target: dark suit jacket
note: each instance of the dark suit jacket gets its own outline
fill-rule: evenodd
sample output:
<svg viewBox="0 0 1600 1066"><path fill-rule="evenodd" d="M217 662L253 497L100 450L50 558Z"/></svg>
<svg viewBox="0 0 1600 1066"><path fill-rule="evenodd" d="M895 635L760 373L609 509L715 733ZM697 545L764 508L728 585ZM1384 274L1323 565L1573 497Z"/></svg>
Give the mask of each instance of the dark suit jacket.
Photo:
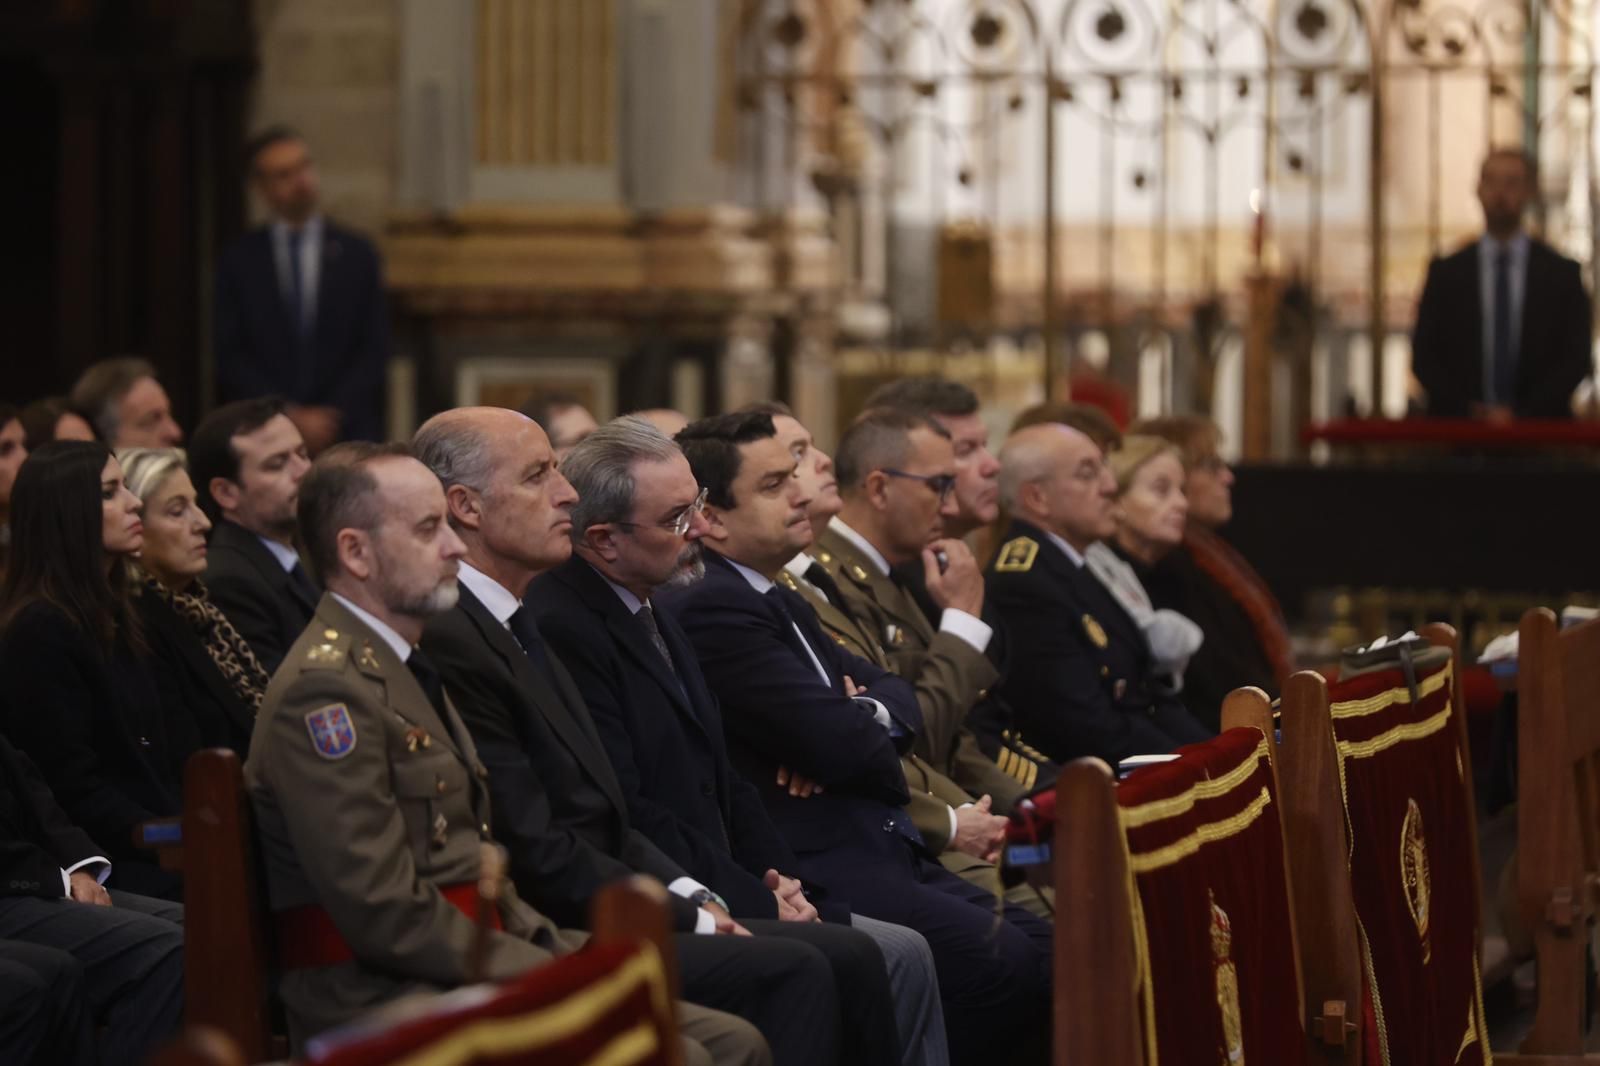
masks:
<svg viewBox="0 0 1600 1066"><path fill-rule="evenodd" d="M1008 624L1012 640L1010 673L1001 685L1030 742L1060 762L1091 755L1113 763L1130 755L1166 752L1208 736L1177 700L1155 685L1147 642L1137 625L1106 588L1085 567L1077 566L1043 531L1016 519L987 574L986 592ZM1007 565L1008 550L1019 540L1034 544L1027 566ZM1027 544L1016 544L1017 558L1028 558Z"/></svg>
<svg viewBox="0 0 1600 1066"><path fill-rule="evenodd" d="M0 896L35 896L43 898L63 898L61 871L91 857L106 854L83 831L75 826L58 804L35 764L0 734Z"/></svg>
<svg viewBox="0 0 1600 1066"><path fill-rule="evenodd" d="M219 670L195 629L154 593L142 590L135 601L156 670L152 671L164 706L170 710L183 709L191 716L200 743L206 747L226 747L246 756L255 718L254 709L241 699Z"/></svg>
<svg viewBox="0 0 1600 1066"><path fill-rule="evenodd" d="M1514 410L1520 417L1569 418L1571 393L1592 370L1590 302L1577 263L1562 256L1541 241L1530 239L1524 288ZM1478 243L1474 242L1458 252L1430 263L1413 334L1413 371L1426 392L1428 414L1443 417L1469 416L1472 405L1484 401L1484 359L1483 312Z"/></svg>
<svg viewBox="0 0 1600 1066"><path fill-rule="evenodd" d="M642 872L669 884L686 871L630 825L623 793L579 691L557 657L550 656L556 689L535 669L519 642L463 584L457 606L427 622L421 646L434 661L488 771L494 838L508 849L513 880L521 896L563 926L586 928L591 899L604 884ZM693 930L698 907L674 896L675 923L681 931Z"/></svg>
<svg viewBox="0 0 1600 1066"><path fill-rule="evenodd" d="M324 220L313 339L305 352L292 326L286 301L280 291L269 229L262 227L247 234L220 256L215 277L215 344L219 398L223 403L277 393L298 404L334 406L344 414L343 435L347 439L380 439L383 428L383 398L389 343L389 322L378 255L372 243L357 234Z"/></svg>
<svg viewBox="0 0 1600 1066"><path fill-rule="evenodd" d="M207 568L204 579L211 598L248 643L269 675L276 671L286 653L310 622L317 604L301 592L270 551L256 535L234 523L222 519L211 534Z"/></svg>
<svg viewBox="0 0 1600 1066"><path fill-rule="evenodd" d="M899 759L920 726L920 713L911 684L845 651L824 634L811 608L796 594L781 587L771 595L758 594L738 572L713 551L706 552L706 576L694 585L654 597L658 609L674 616L687 633L708 684L724 710L725 731L734 765L756 786L772 818L799 859L802 878L826 885L836 864L853 864L857 856L904 859L916 832L903 808L909 798ZM908 734L897 741L860 705L846 697L842 680L846 674L882 702ZM787 767L825 786L825 790L802 800L775 784L778 767ZM797 625L829 675L825 684L794 632ZM772 597L781 597L787 618Z"/></svg>
<svg viewBox="0 0 1600 1066"><path fill-rule="evenodd" d="M114 862L114 884L131 890L170 895L177 880L162 876L147 854L134 847L134 832L140 823L181 813L182 763L200 744L187 714L164 709L150 663L120 639L108 651L79 629L57 607L41 601L24 608L0 640L0 689L7 701L4 732L35 761L69 819L107 847Z"/></svg>
<svg viewBox="0 0 1600 1066"><path fill-rule="evenodd" d="M615 769L635 825L697 879L725 898L736 918L776 918L776 899L760 878L770 868L792 877L799 863L766 812L757 790L734 769L728 756L721 715L685 634L667 611L656 612L657 625L673 657L678 680L671 674L640 623L589 563L575 557L532 582L527 599L551 648L558 653L582 692ZM834 915L815 894L812 900L827 917L844 917L835 907Z"/></svg>

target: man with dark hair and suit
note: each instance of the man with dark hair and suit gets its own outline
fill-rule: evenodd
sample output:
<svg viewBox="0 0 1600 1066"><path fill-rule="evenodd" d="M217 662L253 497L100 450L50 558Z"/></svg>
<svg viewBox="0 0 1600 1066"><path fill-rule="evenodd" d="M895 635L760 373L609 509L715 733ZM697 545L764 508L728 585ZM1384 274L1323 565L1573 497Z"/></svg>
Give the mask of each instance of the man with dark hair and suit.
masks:
<svg viewBox="0 0 1600 1066"><path fill-rule="evenodd" d="M1013 649L1003 688L1032 741L1059 762L1092 755L1114 765L1132 755L1164 753L1211 736L1177 700L1156 683L1150 651L1143 633L1113 595L1083 563L1088 547L1116 531L1111 508L1117 485L1098 446L1086 434L1061 424L1046 423L1019 430L1002 447L1001 499L1013 520L988 572L988 594L1012 633Z"/></svg>
<svg viewBox="0 0 1600 1066"><path fill-rule="evenodd" d="M685 994L691 1001L744 1016L763 1031L779 1063L882 1063L896 1058L894 1016L882 956L869 938L847 929L735 921L720 899L630 825L626 801L582 696L559 657L551 654L521 597L534 575L566 560L572 552L570 513L578 497L555 464L548 438L538 425L515 411L469 407L436 415L417 432L414 448L445 484L450 520L466 545L459 603L426 626L422 647L434 659L488 766L497 837L508 849L513 879L529 900L561 922L583 925L592 898L603 884L641 872L660 880L675 897Z"/></svg>
<svg viewBox="0 0 1600 1066"><path fill-rule="evenodd" d="M1043 1060L1049 1045L1051 930L1047 923L954 876L935 861L903 808L909 798L899 756L910 749L923 722L914 689L907 681L847 652L826 635L805 600L776 582L779 572L812 538L806 495L797 476L798 462L764 413L738 413L695 421L677 437L697 481L707 493L706 573L703 580L661 596L660 605L685 629L710 689L720 703L733 762L755 786L798 860L797 874L848 900L853 911L913 928L927 938L937 966L953 1063ZM798 788L794 774L815 787Z"/></svg>
<svg viewBox="0 0 1600 1066"><path fill-rule="evenodd" d="M183 910L181 905L102 887L111 870L105 852L67 818L30 759L0 735L0 1057L9 1063L140 1063L179 1028L183 1002ZM99 1055L95 1054L96 1026L103 1027Z"/></svg>
<svg viewBox="0 0 1600 1066"><path fill-rule="evenodd" d="M1419 304L1413 336L1413 372L1425 392L1427 413L1439 417L1484 417L1493 420L1570 417L1573 391L1593 372L1591 308L1579 265L1523 231L1523 215L1537 188L1534 162L1520 149L1500 148L1490 152L1481 167L1477 193L1485 218L1485 234L1455 254L1431 261Z"/></svg>
<svg viewBox="0 0 1600 1066"><path fill-rule="evenodd" d="M310 470L297 507L301 538L327 589L314 618L274 676L258 716L245 773L261 844L275 926L281 991L296 1052L314 1035L412 994L448 990L473 979L505 980L578 948L586 936L560 927L505 886L479 919L487 852L494 851L486 768L427 654L417 647L427 619L455 606L464 544L451 528L441 482L403 446L353 442L330 448ZM753 1065L771 1062L764 1042L748 1023L683 1003L678 1008L687 1062Z"/></svg>
<svg viewBox="0 0 1600 1066"><path fill-rule="evenodd" d="M271 222L243 237L219 258L215 282L215 353L219 398L225 402L276 394L288 397L288 410L314 454L339 439L377 439L382 435L389 324L378 253L367 239L324 218L318 210L318 177L306 142L294 131L278 125L259 133L246 148L247 165L254 184L270 212Z"/></svg>
<svg viewBox="0 0 1600 1066"><path fill-rule="evenodd" d="M301 434L278 398L266 397L227 404L208 415L196 429L188 454L189 468L200 505L213 524L205 580L210 597L239 631L269 674L277 669L288 649L310 621L320 593L301 561L294 543L299 485L311 464Z"/></svg>

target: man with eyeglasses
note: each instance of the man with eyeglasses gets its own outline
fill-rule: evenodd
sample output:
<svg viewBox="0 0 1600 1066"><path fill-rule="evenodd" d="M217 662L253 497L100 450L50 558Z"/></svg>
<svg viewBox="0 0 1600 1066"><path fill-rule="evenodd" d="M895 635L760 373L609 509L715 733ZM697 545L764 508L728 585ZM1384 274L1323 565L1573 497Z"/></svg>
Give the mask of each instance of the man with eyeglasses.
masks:
<svg viewBox="0 0 1600 1066"><path fill-rule="evenodd" d="M487 770L495 839L507 848L511 875L519 893L564 926L587 928L589 905L600 886L639 872L655 877L671 892L685 997L692 1003L744 1017L766 1036L777 1064L882 1062L892 1056L895 1035L884 959L868 936L839 926L780 937L752 922L761 936L732 918L718 897L632 825L620 783L579 689L559 656L549 648L523 596L534 576L569 559L576 492L559 470L547 434L527 416L500 408L466 408L430 418L414 437L415 452L443 483L449 520L465 546L457 605L428 621L421 643L466 724ZM693 502L678 501L663 515L638 522L638 534L670 542L674 559L696 515ZM840 1027L841 1011L864 1002L882 1007L852 1027ZM877 1060L853 1058L858 1048L870 1050Z"/></svg>
<svg viewBox="0 0 1600 1066"><path fill-rule="evenodd" d="M943 536L944 522L957 514L955 461L950 434L931 418L900 409L868 409L847 429L835 452L834 469L841 506L809 551L855 616L867 622L895 672L915 684L925 723L916 745L917 753L978 799L971 817L993 810L1007 814L1031 782L1007 772L982 752L966 723L967 714L1000 675L985 654L993 631L982 619L984 584L981 570L965 542ZM926 591L942 611L936 625L930 621L897 569L914 562L921 566Z"/></svg>
<svg viewBox="0 0 1600 1066"><path fill-rule="evenodd" d="M1141 632L1110 592L1084 565L1084 552L1115 531L1112 506L1117 484L1097 444L1084 433L1059 423L1028 426L1012 435L1001 450L1001 500L1012 520L988 573L988 593L1012 636L1011 658L1002 688L1031 741L1060 762L1089 755L1114 764L1132 755L1165 753L1212 735L1192 717L1179 700L1155 683L1149 648Z"/></svg>

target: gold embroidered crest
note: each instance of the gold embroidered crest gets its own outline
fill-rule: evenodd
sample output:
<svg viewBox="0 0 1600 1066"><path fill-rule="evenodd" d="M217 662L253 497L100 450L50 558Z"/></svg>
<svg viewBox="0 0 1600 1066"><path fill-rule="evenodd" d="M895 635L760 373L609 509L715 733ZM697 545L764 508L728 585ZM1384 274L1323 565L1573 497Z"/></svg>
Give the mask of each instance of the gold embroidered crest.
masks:
<svg viewBox="0 0 1600 1066"><path fill-rule="evenodd" d="M851 574L857 581L864 582L868 580L869 576L866 570L857 564L851 564L849 568Z"/></svg>
<svg viewBox="0 0 1600 1066"><path fill-rule="evenodd" d="M1419 807L1414 799L1408 799L1407 812L1401 829L1400 850L1400 868L1404 893L1421 942L1423 963L1431 962L1431 947L1428 934L1431 886L1423 822Z"/></svg>
<svg viewBox="0 0 1600 1066"><path fill-rule="evenodd" d="M1086 614L1082 618L1082 625L1089 639L1100 649L1105 649L1109 643L1108 636L1099 622L1092 615Z"/></svg>
<svg viewBox="0 0 1600 1066"><path fill-rule="evenodd" d="M996 558L995 571L1000 573L1015 572L1026 572L1030 570L1038 553L1038 543L1031 538L1025 536L1015 538L1005 543L1001 548Z"/></svg>
<svg viewBox="0 0 1600 1066"><path fill-rule="evenodd" d="M1216 904L1213 894L1208 890L1211 918L1211 938L1216 998L1221 1017L1224 1041L1223 1060L1229 1066L1245 1066L1237 970L1231 959L1231 922L1225 911Z"/></svg>
<svg viewBox="0 0 1600 1066"><path fill-rule="evenodd" d="M341 653L339 648L333 644L324 642L313 646L306 652L306 661L308 665L319 667L337 666L341 658Z"/></svg>
<svg viewBox="0 0 1600 1066"><path fill-rule="evenodd" d="M369 642L364 642L357 664L363 670L374 672L380 671L380 667L373 648Z"/></svg>

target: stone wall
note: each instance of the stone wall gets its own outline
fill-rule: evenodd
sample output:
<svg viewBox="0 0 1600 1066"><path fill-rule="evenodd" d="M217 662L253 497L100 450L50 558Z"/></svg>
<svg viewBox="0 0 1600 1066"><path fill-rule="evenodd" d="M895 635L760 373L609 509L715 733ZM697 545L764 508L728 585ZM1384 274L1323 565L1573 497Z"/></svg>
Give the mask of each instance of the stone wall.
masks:
<svg viewBox="0 0 1600 1066"><path fill-rule="evenodd" d="M251 129L281 122L295 127L307 138L319 166L325 211L340 220L375 236L380 235L393 201L398 97L399 0L258 0L254 6L261 61L251 98ZM253 218L261 218L260 204L252 204Z"/></svg>

